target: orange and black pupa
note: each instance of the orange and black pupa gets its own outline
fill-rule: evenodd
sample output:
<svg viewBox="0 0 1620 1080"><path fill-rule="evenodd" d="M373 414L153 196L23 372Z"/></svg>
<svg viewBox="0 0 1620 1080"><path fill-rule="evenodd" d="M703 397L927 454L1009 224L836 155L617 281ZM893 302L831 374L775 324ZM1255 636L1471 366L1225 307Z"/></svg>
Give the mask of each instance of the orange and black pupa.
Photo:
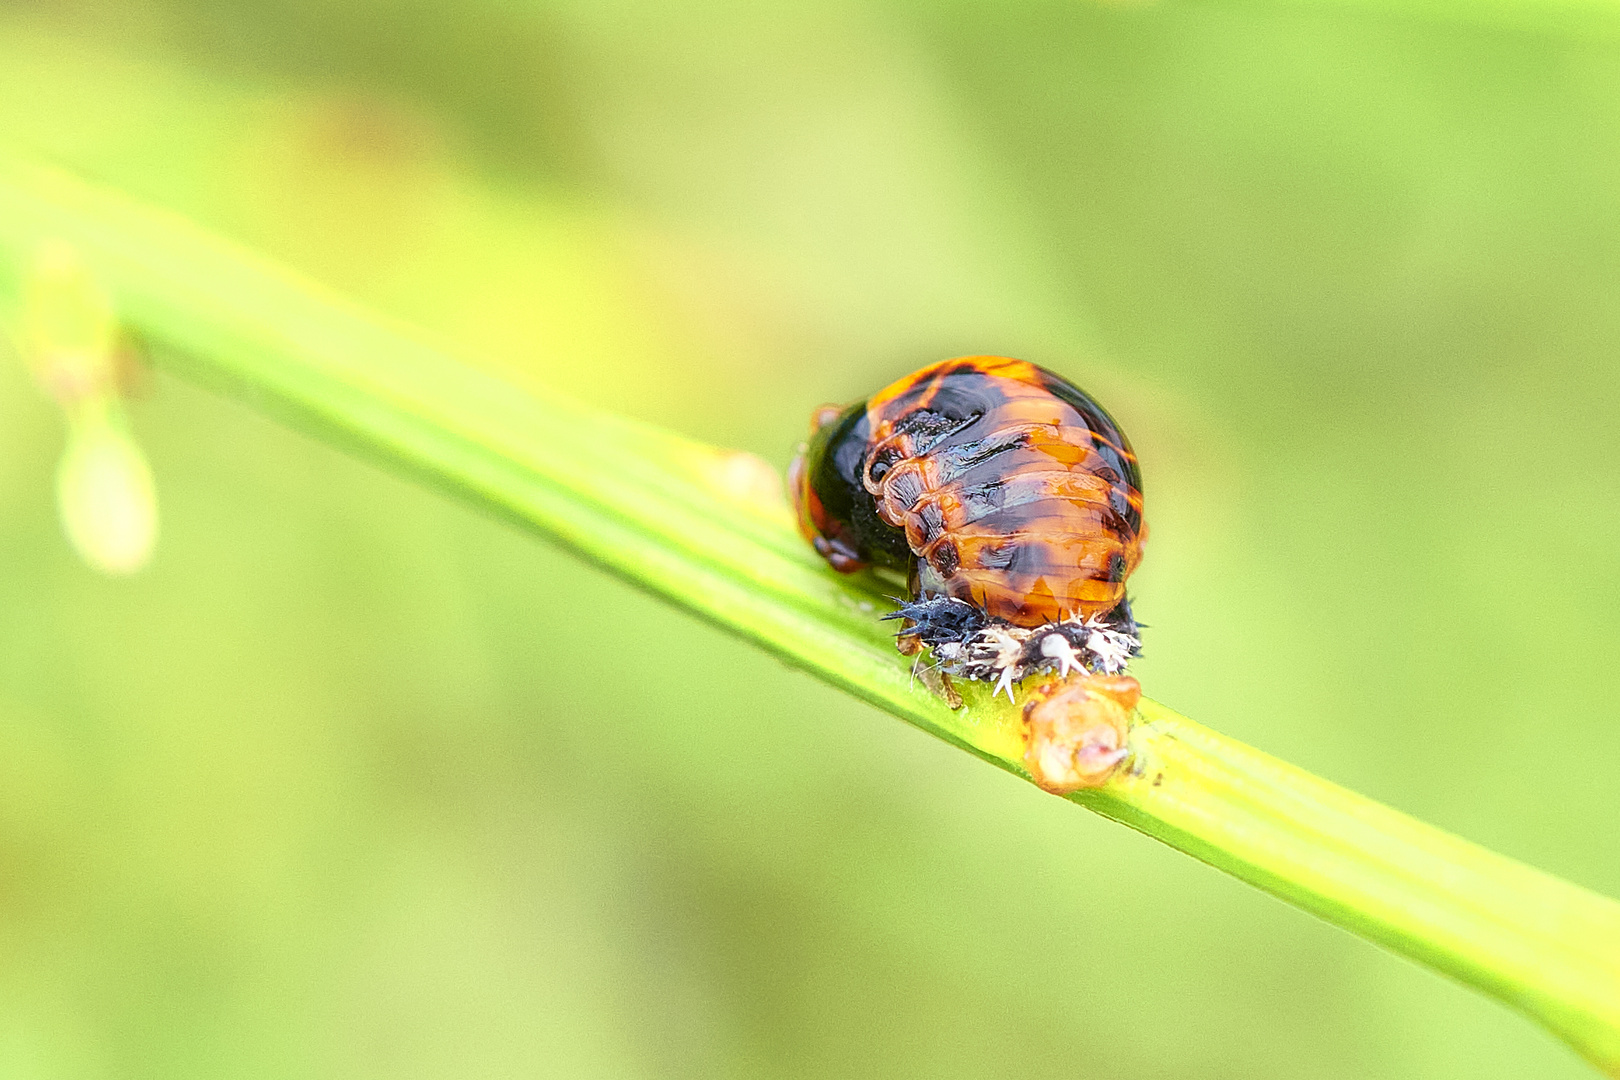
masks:
<svg viewBox="0 0 1620 1080"><path fill-rule="evenodd" d="M1003 357L975 356L943 361L911 374L856 405L820 408L788 478L802 531L834 568L848 573L870 565L906 572L912 597L889 617L905 620L898 642L907 653L928 645L943 673L994 682L1011 697L1013 682L1035 672L1118 674L1141 647L1126 594L1126 580L1140 562L1146 532L1139 465L1121 429L1100 405L1072 383L1031 363Z"/></svg>

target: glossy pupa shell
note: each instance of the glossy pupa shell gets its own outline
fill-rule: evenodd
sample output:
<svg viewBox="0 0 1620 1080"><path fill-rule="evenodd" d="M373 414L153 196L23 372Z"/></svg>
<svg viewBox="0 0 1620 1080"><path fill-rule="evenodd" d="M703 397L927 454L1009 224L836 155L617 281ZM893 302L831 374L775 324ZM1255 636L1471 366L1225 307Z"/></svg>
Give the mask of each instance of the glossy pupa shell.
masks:
<svg viewBox="0 0 1620 1080"><path fill-rule="evenodd" d="M992 620L1027 629L1064 620L1093 620L1110 616L1125 599L1125 581L1141 560L1144 535L1140 471L1125 434L1101 406L1069 381L1025 361L988 355L945 360L909 375L853 407L817 411L813 435L789 476L802 530L835 568L848 572L869 564L908 570L916 598L948 597L972 605Z"/></svg>

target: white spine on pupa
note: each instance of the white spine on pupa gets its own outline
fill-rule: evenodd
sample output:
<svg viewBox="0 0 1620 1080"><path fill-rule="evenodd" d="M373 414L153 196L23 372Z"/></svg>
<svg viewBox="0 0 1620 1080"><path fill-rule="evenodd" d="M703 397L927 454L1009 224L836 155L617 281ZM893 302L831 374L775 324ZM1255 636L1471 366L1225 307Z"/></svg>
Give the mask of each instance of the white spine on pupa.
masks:
<svg viewBox="0 0 1620 1080"><path fill-rule="evenodd" d="M1031 629L996 622L962 642L943 643L933 650L941 670L948 674L995 682L992 695L1005 692L1012 701L1014 683L1031 674L1048 670L1062 677L1074 672L1090 672L1113 675L1122 672L1140 647L1140 639L1095 617L1084 620L1076 618ZM1030 641L1038 640L1037 659L1026 659ZM1082 641L1078 647L1073 644L1074 637Z"/></svg>

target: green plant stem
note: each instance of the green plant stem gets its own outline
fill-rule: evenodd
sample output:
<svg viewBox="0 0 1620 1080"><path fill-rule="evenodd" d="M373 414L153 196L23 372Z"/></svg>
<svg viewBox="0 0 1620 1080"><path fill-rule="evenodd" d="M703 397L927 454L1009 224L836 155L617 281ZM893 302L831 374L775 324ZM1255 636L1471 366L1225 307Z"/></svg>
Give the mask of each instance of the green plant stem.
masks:
<svg viewBox="0 0 1620 1080"><path fill-rule="evenodd" d="M515 389L475 370L423 338L168 215L34 164L0 156L0 292L17 293L34 252L47 239L72 243L117 299L120 317L164 369L221 390L513 520L955 745L1020 776L1022 741L1017 711L969 686L967 707L954 712L914 681L876 616L885 603L874 582L843 579L826 569L797 535L779 491L773 491L754 458L721 451L559 397ZM1549 1027L1600 1067L1620 1076L1620 904L1441 832L1214 733L1151 701L1143 701L1129 772L1074 800L1352 931L1495 996Z"/></svg>

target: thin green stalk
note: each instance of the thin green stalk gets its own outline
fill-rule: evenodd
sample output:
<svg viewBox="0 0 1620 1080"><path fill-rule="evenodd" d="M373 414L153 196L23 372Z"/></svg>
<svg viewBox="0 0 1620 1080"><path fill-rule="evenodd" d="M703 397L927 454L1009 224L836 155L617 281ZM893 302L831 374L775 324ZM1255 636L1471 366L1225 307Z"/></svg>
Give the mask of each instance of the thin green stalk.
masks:
<svg viewBox="0 0 1620 1080"><path fill-rule="evenodd" d="M564 399L515 389L458 362L435 344L168 215L38 166L0 157L0 290L15 292L38 245L54 239L73 244L116 298L121 317L165 369L224 391L531 528L635 583L758 643L787 661L1019 776L1021 739L1016 711L970 687L968 707L954 712L914 681L875 614L885 602L873 585L829 572L797 536L780 495L761 483L753 461ZM1132 735L1133 766L1106 786L1071 798L1331 921L1499 998L1549 1027L1601 1068L1620 1076L1620 904L1415 821L1210 731L1149 700Z"/></svg>

